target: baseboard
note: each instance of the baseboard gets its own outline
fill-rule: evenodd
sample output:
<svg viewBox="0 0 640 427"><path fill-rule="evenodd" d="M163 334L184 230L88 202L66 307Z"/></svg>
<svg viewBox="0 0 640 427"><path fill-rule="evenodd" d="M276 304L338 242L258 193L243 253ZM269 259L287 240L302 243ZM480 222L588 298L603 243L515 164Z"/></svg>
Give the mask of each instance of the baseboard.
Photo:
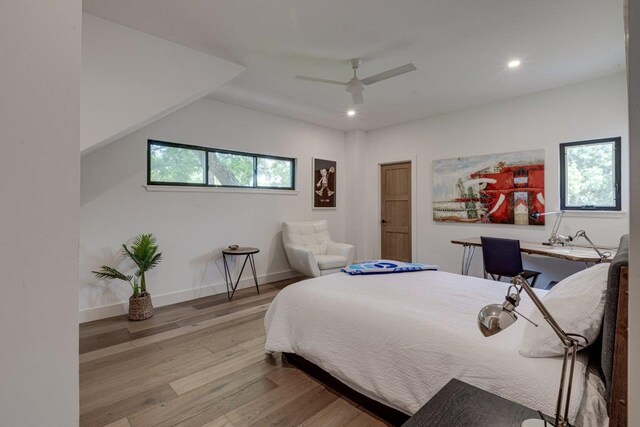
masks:
<svg viewBox="0 0 640 427"><path fill-rule="evenodd" d="M159 307L227 292L225 283L218 283L202 287L182 290L161 294L152 294L153 302L154 307ZM79 323L83 323L96 320L122 315L128 313L128 301L123 301L118 303L81 310L79 312ZM289 270L280 272L267 274L258 276L258 282L260 285L287 279L299 276L297 272ZM254 286L254 282L253 277L242 278L238 285L238 289Z"/></svg>

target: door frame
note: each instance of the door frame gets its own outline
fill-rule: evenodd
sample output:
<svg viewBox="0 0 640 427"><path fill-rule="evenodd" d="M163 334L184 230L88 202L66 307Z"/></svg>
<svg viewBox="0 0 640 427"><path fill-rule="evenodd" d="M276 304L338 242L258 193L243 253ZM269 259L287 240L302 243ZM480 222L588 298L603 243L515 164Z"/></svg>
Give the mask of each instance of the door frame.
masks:
<svg viewBox="0 0 640 427"><path fill-rule="evenodd" d="M377 228L376 249L377 257L381 258L381 246L382 234L381 215L382 209L381 192L382 190L381 185L382 181L381 166L386 165L391 165L401 163L410 163L411 167L411 256L411 261L414 262L418 259L417 240L417 154L412 157L381 161L377 162L377 182L376 186L377 190L376 196L377 200Z"/></svg>

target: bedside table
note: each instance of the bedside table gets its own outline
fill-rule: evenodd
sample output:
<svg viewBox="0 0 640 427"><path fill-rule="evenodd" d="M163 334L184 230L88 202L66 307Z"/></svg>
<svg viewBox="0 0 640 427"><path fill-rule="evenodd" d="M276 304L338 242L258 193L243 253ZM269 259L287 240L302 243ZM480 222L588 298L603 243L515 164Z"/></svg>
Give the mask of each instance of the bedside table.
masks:
<svg viewBox="0 0 640 427"><path fill-rule="evenodd" d="M524 420L530 418L541 418L538 412L453 378L431 399L402 426L405 427L449 427L453 426L494 427L519 427Z"/></svg>
<svg viewBox="0 0 640 427"><path fill-rule="evenodd" d="M228 299L231 300L237 288L247 262L249 261L258 295L260 293L258 285L256 270L255 265L254 254L259 252L259 248L247 247L236 247L233 249L230 248L222 250L224 270L225 279L227 288ZM227 256L242 256L243 254L245 257L242 267L234 286L234 282L231 275L231 271L227 260Z"/></svg>

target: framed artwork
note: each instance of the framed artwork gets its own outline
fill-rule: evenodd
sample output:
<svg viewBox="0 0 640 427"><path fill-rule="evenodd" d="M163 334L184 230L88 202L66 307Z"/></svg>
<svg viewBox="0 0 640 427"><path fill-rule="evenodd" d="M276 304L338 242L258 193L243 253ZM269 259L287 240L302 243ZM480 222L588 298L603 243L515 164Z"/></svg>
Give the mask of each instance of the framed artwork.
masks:
<svg viewBox="0 0 640 427"><path fill-rule="evenodd" d="M336 193L337 189L336 184L337 183L336 176L337 169L336 166L336 161L326 160L314 158L312 159L313 165L313 181L312 185L313 201L313 209L336 209Z"/></svg>
<svg viewBox="0 0 640 427"><path fill-rule="evenodd" d="M544 225L544 215L536 221L528 216L535 211L545 212L544 183L544 150L531 150L433 161L433 220L437 222L478 223L532 225Z"/></svg>

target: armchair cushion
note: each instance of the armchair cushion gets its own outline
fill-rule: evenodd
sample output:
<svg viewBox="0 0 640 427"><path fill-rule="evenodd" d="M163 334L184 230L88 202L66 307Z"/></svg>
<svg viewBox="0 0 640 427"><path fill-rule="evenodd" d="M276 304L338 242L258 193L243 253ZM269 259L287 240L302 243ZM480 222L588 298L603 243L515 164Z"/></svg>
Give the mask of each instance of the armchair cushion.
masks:
<svg viewBox="0 0 640 427"><path fill-rule="evenodd" d="M330 237L327 220L316 220L303 222L284 222L282 233L284 248L292 268L297 271L308 276L315 277L336 272L351 263L355 255L355 247L351 245L333 242Z"/></svg>
<svg viewBox="0 0 640 427"><path fill-rule="evenodd" d="M326 270L347 267L347 260L344 256L336 255L316 255L316 259L320 270Z"/></svg>
<svg viewBox="0 0 640 427"><path fill-rule="evenodd" d="M346 260L346 266L352 263L354 259L355 255L355 246L349 244L343 243L338 243L330 241L327 244L327 255L338 255L344 257Z"/></svg>
<svg viewBox="0 0 640 427"><path fill-rule="evenodd" d="M315 256L309 249L294 245L288 244L284 246L289 262L293 269L309 277L317 277L321 275L320 270Z"/></svg>
<svg viewBox="0 0 640 427"><path fill-rule="evenodd" d="M327 251L327 244L330 240L327 221L311 221L309 222L285 222L283 225L283 235L284 243L304 247L311 251L315 255L324 255Z"/></svg>

